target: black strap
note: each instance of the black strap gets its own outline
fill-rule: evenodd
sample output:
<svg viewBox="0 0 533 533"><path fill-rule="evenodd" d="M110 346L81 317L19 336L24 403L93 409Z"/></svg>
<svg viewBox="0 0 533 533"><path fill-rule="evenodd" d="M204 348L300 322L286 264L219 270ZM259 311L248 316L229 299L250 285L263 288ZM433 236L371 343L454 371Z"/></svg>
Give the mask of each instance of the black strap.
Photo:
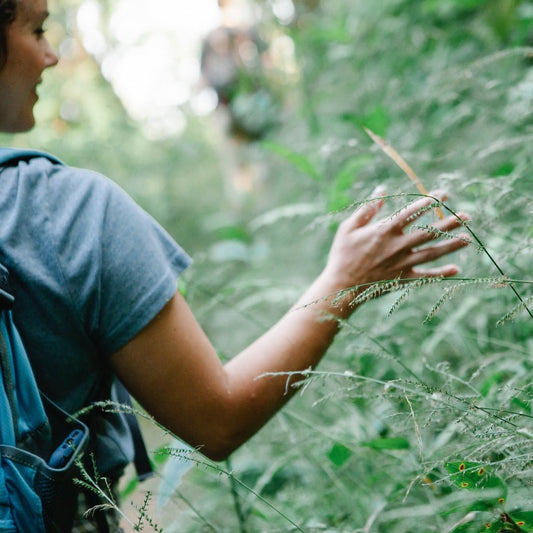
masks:
<svg viewBox="0 0 533 533"><path fill-rule="evenodd" d="M2 333L0 331L0 362L4 386L11 411L16 441L17 443L20 436L18 424L18 415L17 404L15 398L15 389L12 364L7 346L7 342ZM13 304L14 298L9 291L9 271L0 263L0 313L7 313Z"/></svg>
<svg viewBox="0 0 533 533"><path fill-rule="evenodd" d="M124 413L125 419L131 432L134 448L134 463L139 481L143 481L154 475L153 470L139 425L137 418L134 413ZM131 397L122 383L116 378L113 387L116 400L121 404L132 407Z"/></svg>
<svg viewBox="0 0 533 533"><path fill-rule="evenodd" d="M7 268L0 264L0 309L12 309L14 301L14 297L11 293L9 282L9 272Z"/></svg>
<svg viewBox="0 0 533 533"><path fill-rule="evenodd" d="M11 410L11 416L13 421L15 437L15 441L18 442L20 435L18 424L18 417L17 404L15 398L15 390L11 362L4 335L0 332L0 365L1 365L4 387Z"/></svg>

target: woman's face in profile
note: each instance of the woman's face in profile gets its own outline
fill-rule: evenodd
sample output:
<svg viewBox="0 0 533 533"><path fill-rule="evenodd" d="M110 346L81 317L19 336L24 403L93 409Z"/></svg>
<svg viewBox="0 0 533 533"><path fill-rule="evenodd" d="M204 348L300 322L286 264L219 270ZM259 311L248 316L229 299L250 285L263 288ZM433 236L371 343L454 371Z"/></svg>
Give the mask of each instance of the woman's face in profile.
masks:
<svg viewBox="0 0 533 533"><path fill-rule="evenodd" d="M42 80L41 75L45 69L56 64L58 60L57 56L49 44L44 35L43 25L48 15L46 0L19 0L15 20L6 28L7 50L7 60L4 67L0 71L0 131L7 132L18 132L30 130L35 122L33 112L33 108L38 98L36 90L37 86Z"/></svg>

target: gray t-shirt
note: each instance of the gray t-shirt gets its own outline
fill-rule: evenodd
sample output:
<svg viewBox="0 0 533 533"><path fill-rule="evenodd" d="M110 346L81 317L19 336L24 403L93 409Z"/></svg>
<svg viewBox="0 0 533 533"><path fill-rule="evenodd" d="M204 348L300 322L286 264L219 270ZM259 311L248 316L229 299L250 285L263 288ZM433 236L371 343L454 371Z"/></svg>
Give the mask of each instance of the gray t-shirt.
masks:
<svg viewBox="0 0 533 533"><path fill-rule="evenodd" d="M14 318L22 336L41 390L69 412L74 412L87 404L109 374L108 356L123 346L147 325L176 292L177 276L190 264L190 258L161 227L114 183L99 174L53 163L45 158L35 158L0 171L0 260L11 272L11 286L15 297Z"/></svg>

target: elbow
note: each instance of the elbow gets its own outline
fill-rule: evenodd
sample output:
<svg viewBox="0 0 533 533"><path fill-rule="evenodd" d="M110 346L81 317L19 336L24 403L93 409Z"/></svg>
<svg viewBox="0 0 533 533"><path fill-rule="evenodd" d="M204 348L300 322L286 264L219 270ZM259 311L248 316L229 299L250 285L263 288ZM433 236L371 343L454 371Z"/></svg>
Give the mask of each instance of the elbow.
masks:
<svg viewBox="0 0 533 533"><path fill-rule="evenodd" d="M224 461L252 436L261 426L250 416L243 416L242 403L233 401L230 395L219 396L215 400L209 403L207 408L196 410L196 415L192 420L188 417L187 424L180 424L180 428L172 424L168 426L171 432L181 438L201 454L210 460L217 462Z"/></svg>
<svg viewBox="0 0 533 533"><path fill-rule="evenodd" d="M233 452L237 450L244 442L244 440L227 435L223 437L220 435L217 437L212 437L196 448L202 455L215 462L221 462L227 460Z"/></svg>
<svg viewBox="0 0 533 533"><path fill-rule="evenodd" d="M211 430L208 435L203 438L195 439L195 449L207 458L215 462L221 462L227 460L233 452L237 450L248 439L249 435L229 429L227 425L222 424L217 427L211 426Z"/></svg>
<svg viewBox="0 0 533 533"><path fill-rule="evenodd" d="M221 447L203 447L199 449L200 453L210 460L214 462L223 462L229 458L234 449L230 449Z"/></svg>

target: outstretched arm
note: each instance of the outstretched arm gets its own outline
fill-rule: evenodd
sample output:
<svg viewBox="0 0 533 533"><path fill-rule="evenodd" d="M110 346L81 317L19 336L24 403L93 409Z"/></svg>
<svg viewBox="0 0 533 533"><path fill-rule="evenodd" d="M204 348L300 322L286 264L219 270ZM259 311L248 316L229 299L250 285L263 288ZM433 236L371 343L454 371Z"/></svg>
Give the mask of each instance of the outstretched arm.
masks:
<svg viewBox="0 0 533 533"><path fill-rule="evenodd" d="M442 257L466 245L468 240L463 236L427 244L435 238L436 233L417 229L404 234L405 229L432 200L425 197L386 219L371 223L384 200L378 199L361 207L340 225L331 248L326 267L297 303L268 331L224 366L182 297L178 292L149 325L125 346L113 355L111 360L116 373L136 399L165 427L215 461L223 459L251 436L290 398L292 390L286 376L264 376L273 373L294 373L292 381L299 380L298 373L317 365L338 332L338 321L326 315L347 318L355 310L349 303L360 286L378 281L422 277L451 276L459 272L455 265L416 270L417 266ZM460 226L462 221L453 216L434 223L435 229L447 232ZM354 288L343 302L333 304L333 300L340 290ZM434 195L443 198L442 192Z"/></svg>

